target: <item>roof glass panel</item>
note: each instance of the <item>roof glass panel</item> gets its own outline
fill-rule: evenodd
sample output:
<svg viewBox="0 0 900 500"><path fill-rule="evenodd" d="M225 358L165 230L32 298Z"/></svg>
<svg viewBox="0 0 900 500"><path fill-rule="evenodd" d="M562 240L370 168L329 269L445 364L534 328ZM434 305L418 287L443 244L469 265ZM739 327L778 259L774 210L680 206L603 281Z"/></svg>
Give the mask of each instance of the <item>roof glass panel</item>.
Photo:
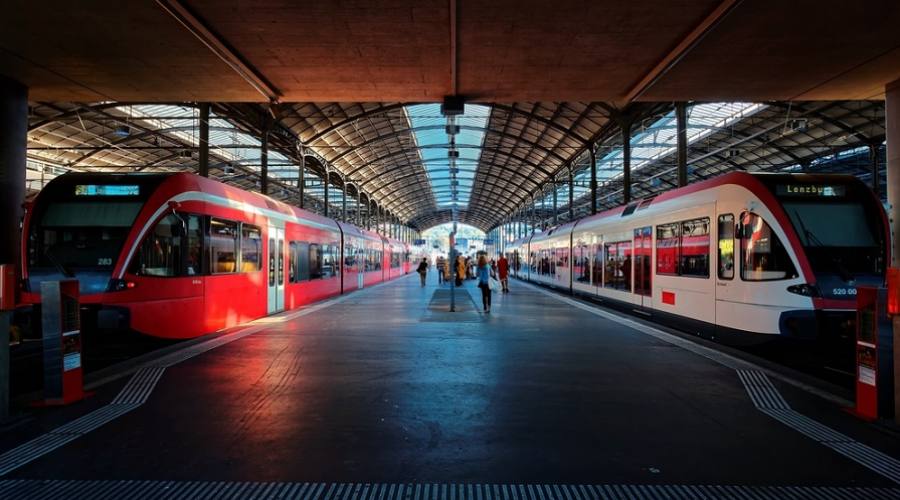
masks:
<svg viewBox="0 0 900 500"><path fill-rule="evenodd" d="M719 102L692 105L687 108L687 144L691 145L717 131L729 126L766 108L763 103ZM675 111L673 110L632 136L631 169L632 173L652 163L675 153L677 149L677 136ZM623 148L619 146L597 160L597 179L599 183L621 177L623 166ZM576 199L587 194L589 190L590 173L588 169L576 175L574 194ZM568 187L564 185L558 190L558 200L565 200L568 195Z"/></svg>
<svg viewBox="0 0 900 500"><path fill-rule="evenodd" d="M440 113L440 104L406 105L406 111L419 151L425 170L429 178L438 209L461 208L468 205L474 181L474 168L479 162L490 110L488 106L466 104L464 114L456 117L456 124L460 126L460 132L455 136L456 148L459 152L457 163L459 167L456 177L456 185L452 184L449 156L449 143L446 129L447 119Z"/></svg>

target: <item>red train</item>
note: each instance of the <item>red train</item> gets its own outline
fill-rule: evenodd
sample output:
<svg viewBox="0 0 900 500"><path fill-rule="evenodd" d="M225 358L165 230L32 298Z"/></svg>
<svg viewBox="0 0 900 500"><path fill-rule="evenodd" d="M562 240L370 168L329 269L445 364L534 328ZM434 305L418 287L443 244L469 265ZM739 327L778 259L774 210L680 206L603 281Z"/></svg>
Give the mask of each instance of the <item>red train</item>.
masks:
<svg viewBox="0 0 900 500"><path fill-rule="evenodd" d="M166 338L190 338L362 288L410 273L410 247L404 243L279 202L264 196L191 174L125 174L68 173L51 181L28 207L23 225L21 299L24 307L40 305L40 281L77 279L88 321L102 331L130 329L145 335Z"/></svg>

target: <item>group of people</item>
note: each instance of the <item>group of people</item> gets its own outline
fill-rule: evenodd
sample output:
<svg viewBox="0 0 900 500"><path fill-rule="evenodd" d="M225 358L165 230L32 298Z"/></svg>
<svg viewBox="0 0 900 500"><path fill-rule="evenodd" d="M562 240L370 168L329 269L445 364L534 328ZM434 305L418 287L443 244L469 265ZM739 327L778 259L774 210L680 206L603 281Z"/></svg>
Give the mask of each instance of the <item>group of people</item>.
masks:
<svg viewBox="0 0 900 500"><path fill-rule="evenodd" d="M476 266L469 257L458 256L455 263L455 286L462 286L463 280L469 278L477 280L477 286L481 289L484 312L489 313L491 308L491 296L495 288L499 288L500 293L509 293L508 281L509 263L505 256L501 255L497 261L487 259L486 255L482 254L478 256ZM454 271L444 257L440 256L436 260L439 284L450 281ZM429 266L427 258L423 258L417 269L423 288L425 285Z"/></svg>

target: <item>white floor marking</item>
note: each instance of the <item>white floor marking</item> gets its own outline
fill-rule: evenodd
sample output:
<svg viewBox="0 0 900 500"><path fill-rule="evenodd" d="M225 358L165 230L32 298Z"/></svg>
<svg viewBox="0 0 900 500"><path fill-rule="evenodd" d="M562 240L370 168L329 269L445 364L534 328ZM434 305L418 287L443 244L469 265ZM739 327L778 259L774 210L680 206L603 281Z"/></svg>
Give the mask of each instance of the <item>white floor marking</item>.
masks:
<svg viewBox="0 0 900 500"><path fill-rule="evenodd" d="M192 358L216 348L257 333L272 326L272 317L284 323L360 296L371 290L387 284L396 282L412 274L394 280L369 286L360 291L343 295L290 312L281 313L249 322L246 327L237 327L238 331L222 335L164 356L135 368L134 374L112 402L6 452L0 455L0 477L45 455L121 416L139 407L145 403L163 375L166 368Z"/></svg>
<svg viewBox="0 0 900 500"><path fill-rule="evenodd" d="M640 332L680 347L737 371L738 376L755 407L761 412L867 468L895 482L900 484L900 461L838 432L792 409L784 399L768 378L767 371L756 367L751 363L697 344L669 333L596 308L538 287L529 283L521 283L541 293L590 313L623 325ZM819 395L821 390L809 391ZM802 388L804 384L794 383Z"/></svg>

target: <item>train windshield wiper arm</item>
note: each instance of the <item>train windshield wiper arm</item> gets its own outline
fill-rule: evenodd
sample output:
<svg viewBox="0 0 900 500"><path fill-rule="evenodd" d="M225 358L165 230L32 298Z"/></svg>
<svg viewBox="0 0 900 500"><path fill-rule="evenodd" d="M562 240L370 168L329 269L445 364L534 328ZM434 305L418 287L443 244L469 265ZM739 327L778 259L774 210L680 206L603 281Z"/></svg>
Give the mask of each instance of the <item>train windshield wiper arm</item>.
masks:
<svg viewBox="0 0 900 500"><path fill-rule="evenodd" d="M795 217L801 228L808 243L812 243L812 246L820 247L825 246L812 231L808 229L798 211L795 208L794 213Z"/></svg>
<svg viewBox="0 0 900 500"><path fill-rule="evenodd" d="M829 252L828 259L837 273L846 283L854 279L853 274L849 272L836 256L830 253ZM818 239L814 233L807 228L802 218L798 212L794 209L794 214L807 240L812 246L819 247L824 247L825 245Z"/></svg>
<svg viewBox="0 0 900 500"><path fill-rule="evenodd" d="M44 253L48 259L65 277L70 278L74 277L74 273L67 268L54 257L49 247Z"/></svg>

